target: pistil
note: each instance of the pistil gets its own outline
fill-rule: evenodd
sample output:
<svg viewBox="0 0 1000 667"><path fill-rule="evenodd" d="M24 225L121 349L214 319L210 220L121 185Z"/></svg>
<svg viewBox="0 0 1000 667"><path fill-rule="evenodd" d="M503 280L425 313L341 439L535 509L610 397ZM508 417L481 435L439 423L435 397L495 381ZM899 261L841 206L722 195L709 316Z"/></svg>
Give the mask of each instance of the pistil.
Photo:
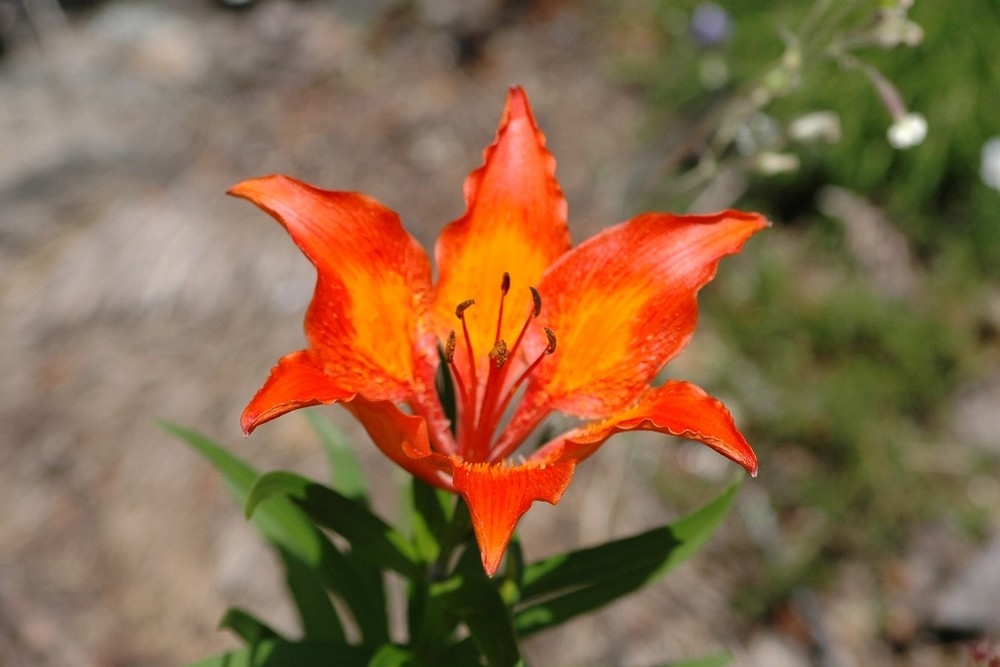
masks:
<svg viewBox="0 0 1000 667"><path fill-rule="evenodd" d="M553 353L556 347L556 336L549 328L543 328L549 344L521 373L505 392L511 357L518 352L529 326L541 313L542 299L536 288L529 287L531 294L531 308L513 344L509 345L501 337L505 300L510 288L510 274L504 272L501 283L501 296L493 345L488 353L487 375L480 395L477 374L476 359L464 312L476 302L471 299L462 302L456 307L455 314L462 321L466 352L469 360L470 384L464 381L454 360L457 343L456 331L450 332L445 349L445 357L455 381L462 407L461 421L458 435L460 452L467 461L492 461L506 454L492 451L494 435L502 418L518 390L527 380L545 357Z"/></svg>

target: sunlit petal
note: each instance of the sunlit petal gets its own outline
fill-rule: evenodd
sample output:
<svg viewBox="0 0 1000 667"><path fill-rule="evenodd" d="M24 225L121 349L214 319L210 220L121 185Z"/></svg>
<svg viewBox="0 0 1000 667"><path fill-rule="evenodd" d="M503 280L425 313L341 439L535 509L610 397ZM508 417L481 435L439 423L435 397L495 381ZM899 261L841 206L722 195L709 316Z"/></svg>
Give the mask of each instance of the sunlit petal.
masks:
<svg viewBox="0 0 1000 667"><path fill-rule="evenodd" d="M701 442L742 466L754 476L757 471L757 459L755 453L737 428L728 409L718 400L712 397L699 387L687 382L671 381L646 393L636 405L602 421L592 423L567 433L539 450L532 456L532 460L556 463L581 461L595 452L608 438L620 432L638 430L653 431Z"/></svg>
<svg viewBox="0 0 1000 667"><path fill-rule="evenodd" d="M466 214L444 228L436 246L436 255L440 276L434 298L434 312L439 334L443 337L458 325L454 314L456 305L468 299L475 299L477 304L466 312L473 347L483 365L494 342L500 297L501 278L506 271L511 277L511 289L505 304L506 315L501 336L509 341L516 335L530 308L531 298L528 288L538 282L546 269L570 247L566 203L555 177L555 161L545 147L545 139L537 127L523 90L514 87L509 93L495 142L484 152L484 165L472 173L465 182ZM463 370L467 364L467 356L460 354L455 358Z"/></svg>
<svg viewBox="0 0 1000 667"><path fill-rule="evenodd" d="M431 267L426 253L402 227L397 215L371 198L360 194L322 190L285 176L278 175L245 181L232 188L229 193L250 200L276 218L318 270L317 288L306 318L305 328L309 344L323 364L323 370L341 386L375 399L410 400L415 390L427 393L436 354L426 315L431 283Z"/></svg>
<svg viewBox="0 0 1000 667"><path fill-rule="evenodd" d="M468 504L485 571L492 577L497 569L519 519L537 499L553 504L557 503L572 479L575 463L570 460L552 464L527 463L521 465L456 463L454 470L454 486Z"/></svg>
<svg viewBox="0 0 1000 667"><path fill-rule="evenodd" d="M565 255L545 276L539 288L546 305L541 318L558 336L558 350L533 374L525 401L532 402L536 393L545 397L549 407L587 418L602 418L634 402L668 361L684 348L694 332L697 319L697 291L714 277L720 258L738 252L749 237L768 224L761 215L732 211L712 215L680 216L665 214L646 214L601 232ZM536 350L544 343L537 336L529 342Z"/></svg>
<svg viewBox="0 0 1000 667"><path fill-rule="evenodd" d="M259 425L286 413L300 408L350 399L355 392L338 384L322 371L322 361L310 350L302 350L283 357L272 370L269 377L245 409L241 419L241 424L244 434L248 435Z"/></svg>

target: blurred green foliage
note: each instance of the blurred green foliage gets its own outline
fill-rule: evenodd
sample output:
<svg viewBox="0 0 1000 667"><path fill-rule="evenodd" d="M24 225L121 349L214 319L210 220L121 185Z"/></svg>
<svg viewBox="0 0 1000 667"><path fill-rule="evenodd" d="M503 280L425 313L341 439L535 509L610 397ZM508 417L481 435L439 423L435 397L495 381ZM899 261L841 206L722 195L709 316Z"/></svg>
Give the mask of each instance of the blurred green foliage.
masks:
<svg viewBox="0 0 1000 667"><path fill-rule="evenodd" d="M725 343L711 381L712 389L742 403L741 423L761 457L761 477L786 542L762 564L767 574L747 598L747 609L757 614L777 604L797 586L817 584L843 558L881 559L904 550L913 530L928 522L942 522L975 533L988 510L968 503L965 484L975 469L998 464L993 456L955 441L948 422L957 390L995 368L997 331L986 304L997 292L1000 268L1000 194L979 180L980 151L984 141L1000 133L1000 38L1000 4L990 0L943 3L917 0L908 16L925 31L921 44L887 49L861 44L871 33L878 2L718 1L732 21L728 39L711 46L697 43L690 20L701 1L661 0L646 13L632 3L622 23L643 33L646 47L621 60L620 74L646 98L652 119L650 145L663 152L664 176L650 207L683 210L701 190L671 186L702 170L707 188L725 165L736 165L745 178L737 206L765 211L777 225L727 264L702 300L703 311ZM914 283L904 294L885 292L849 242L847 225L821 213L822 192L830 184L854 193L871 209L880 211L910 252ZM762 89L769 95L750 111L766 114L774 129L773 148L798 157L799 169L778 175L753 173L751 157L714 133ZM906 107L927 117L929 131L923 144L904 150L892 149L885 136L893 116L864 67L873 67L898 89ZM840 115L841 135L837 143L794 144L785 130L796 117L828 109Z"/></svg>
<svg viewBox="0 0 1000 667"><path fill-rule="evenodd" d="M798 74L765 110L785 128L794 118L816 110L834 110L841 117L842 139L834 145L797 151L804 167L776 188L768 184L751 191L749 198L789 217L811 213L788 206L782 199L790 193L791 203L802 203L802 194L829 182L860 192L884 205L923 260L933 261L954 253L972 261L974 270L983 277L1000 277L1000 211L996 193L979 180L980 150L986 139L1000 134L1000 119L996 102L1000 97L1000 43L995 34L1000 18L1000 4L989 0L970 0L960 3L916 2L908 14L924 31L924 40L913 48L902 45L888 50L869 45L852 49L853 53L882 72L898 88L908 107L926 116L930 129L926 140L915 149L893 150L885 139L891 117L871 82L861 71L846 69L831 57L831 44L854 44L871 24L878 4L875 0L807 3L790 0L767 2L762 0L720 2L733 21L730 39L711 48L698 45L689 26L694 9L707 3L690 0L660 0L650 17L631 16L631 20L654 28L660 51L651 59L648 54L627 63L627 77L638 84L662 123L683 126L699 117L709 124L717 119L709 111L759 85L775 85L777 67L792 34L798 39L802 63ZM717 61L725 64L726 84L712 90L704 85L706 66ZM811 29L802 28L815 4L831 7Z"/></svg>

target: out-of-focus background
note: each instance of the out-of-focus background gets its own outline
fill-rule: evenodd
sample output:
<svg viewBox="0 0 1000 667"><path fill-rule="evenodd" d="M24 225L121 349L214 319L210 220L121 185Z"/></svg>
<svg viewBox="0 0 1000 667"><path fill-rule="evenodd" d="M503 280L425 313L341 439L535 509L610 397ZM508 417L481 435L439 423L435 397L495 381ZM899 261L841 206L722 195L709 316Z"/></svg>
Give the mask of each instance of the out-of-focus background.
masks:
<svg viewBox="0 0 1000 667"><path fill-rule="evenodd" d="M729 650L739 666L973 665L969 642L1000 637L1000 44L1000 7L991 0L893 2L626 0L230 0L0 0L0 666L174 666L236 644L214 627L226 606L245 605L279 628L294 630L294 614L281 595L280 570L207 465L154 425L157 418L188 425L226 442L261 468L288 468L321 477L322 456L303 417L289 416L241 440L237 417L277 357L302 345L301 319L315 279L308 264L268 216L222 193L243 178L280 171L329 188L365 191L400 212L407 227L429 248L442 225L462 213L461 183L492 139L508 85L523 84L559 164L575 241L643 210L702 210L732 206L764 211L774 222L703 291L700 332L665 375L696 381L726 401L761 457L761 476L744 484L737 509L708 549L663 583L624 603L528 642L528 656L537 665L646 665ZM651 527L704 501L728 481L734 467L695 445L646 436L614 440L586 465L559 508L535 507L521 524L529 558ZM354 430L371 472L387 480L402 479ZM391 517L398 501L387 488L377 508Z"/></svg>

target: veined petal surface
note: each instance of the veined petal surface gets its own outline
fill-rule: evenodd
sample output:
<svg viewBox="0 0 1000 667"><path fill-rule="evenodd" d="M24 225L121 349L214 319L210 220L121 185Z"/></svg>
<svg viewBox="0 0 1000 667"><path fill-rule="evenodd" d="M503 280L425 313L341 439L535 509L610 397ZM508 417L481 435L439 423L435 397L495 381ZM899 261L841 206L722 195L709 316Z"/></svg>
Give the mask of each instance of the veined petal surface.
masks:
<svg viewBox="0 0 1000 667"><path fill-rule="evenodd" d="M575 462L567 460L555 463L542 463L530 462L520 465L455 462L453 478L454 487L463 497L468 505L484 568L491 577L497 569L519 519L537 499L556 505L570 483L575 467Z"/></svg>
<svg viewBox="0 0 1000 667"><path fill-rule="evenodd" d="M676 216L668 214L645 214L605 230L573 249L548 271L538 287L546 306L541 319L558 335L558 349L533 375L523 402L528 407L540 404L584 418L603 418L635 401L665 364L684 348L694 332L697 319L697 291L714 277L720 258L738 252L748 238L769 223L758 214L727 211L711 215ZM529 347L542 344L537 336L529 341Z"/></svg>
<svg viewBox="0 0 1000 667"><path fill-rule="evenodd" d="M731 414L721 401L709 395L699 387L688 382L670 381L661 387L653 388L645 394L637 404L607 419L589 424L569 432L536 451L530 459L553 463L572 462L577 463L593 454L606 440L616 433L635 430L653 431L701 442L744 467L752 476L757 474L757 458L751 447L736 427Z"/></svg>
<svg viewBox="0 0 1000 667"><path fill-rule="evenodd" d="M514 87L509 93L495 142L484 151L484 165L471 173L465 184L466 214L444 228L436 246L439 281L434 298L434 310L438 335L444 338L451 329L461 329L454 315L456 305L468 299L476 299L476 305L466 311L471 340L479 362L485 364L486 354L494 343L500 299L500 284L504 272L510 273L511 289L505 301L505 314L501 337L510 342L517 334L531 306L529 287L537 284L545 270L570 247L566 202L555 178L555 160L545 147L545 139L536 125L523 90ZM455 359L464 368L467 363L467 355L459 354Z"/></svg>
<svg viewBox="0 0 1000 667"><path fill-rule="evenodd" d="M431 269L427 254L402 226L396 214L373 199L362 194L322 190L286 176L276 175L240 182L229 193L250 200L278 220L318 271L316 290L305 320L306 337L323 369L339 386L372 399L404 401L433 392L432 376L436 345L429 327L428 306L431 287Z"/></svg>

